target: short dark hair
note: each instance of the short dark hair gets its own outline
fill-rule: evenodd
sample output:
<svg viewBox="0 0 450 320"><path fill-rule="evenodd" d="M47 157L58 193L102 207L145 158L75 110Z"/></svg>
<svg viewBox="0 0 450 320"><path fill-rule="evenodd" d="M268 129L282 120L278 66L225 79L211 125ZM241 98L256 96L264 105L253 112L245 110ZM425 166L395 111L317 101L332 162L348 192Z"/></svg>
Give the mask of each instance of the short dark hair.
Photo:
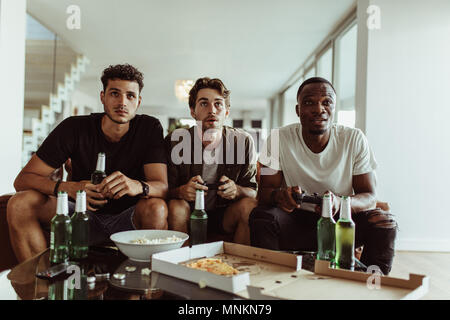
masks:
<svg viewBox="0 0 450 320"><path fill-rule="evenodd" d="M196 101L198 93L201 89L209 88L209 89L216 89L225 100L226 107L229 108L230 106L230 90L227 89L221 80L217 78L211 79L207 77L202 77L204 78L199 78L191 89L189 93L189 108L195 108Z"/></svg>
<svg viewBox="0 0 450 320"><path fill-rule="evenodd" d="M317 77L313 77L306 80L302 83L298 89L297 94L297 101L303 88L307 85L313 83L325 83L331 86L336 95L336 91L331 82L325 79L326 78Z"/></svg>
<svg viewBox="0 0 450 320"><path fill-rule="evenodd" d="M138 83L139 87L139 94L144 86L143 80L144 76L140 71L133 66L128 64L118 64L116 65L111 65L102 72L101 80L103 85L103 89L105 92L109 80L118 79L123 80L134 81Z"/></svg>

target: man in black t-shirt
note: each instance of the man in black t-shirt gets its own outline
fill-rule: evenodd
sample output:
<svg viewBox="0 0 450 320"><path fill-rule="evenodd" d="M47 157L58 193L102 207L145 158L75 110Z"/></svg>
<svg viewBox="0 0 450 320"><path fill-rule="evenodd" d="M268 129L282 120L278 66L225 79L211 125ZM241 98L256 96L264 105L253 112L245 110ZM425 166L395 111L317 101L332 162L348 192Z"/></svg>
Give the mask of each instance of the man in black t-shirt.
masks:
<svg viewBox="0 0 450 320"><path fill-rule="evenodd" d="M103 90L100 95L104 109L104 113L70 117L61 122L49 135L17 177L14 184L17 192L9 201L7 213L11 242L17 258L21 262L44 250L47 246L42 228L48 228L56 210L56 195L58 191L66 191L70 199L75 199L77 190L86 190L87 206L90 217L90 245L106 241L112 233L134 229L167 229L167 206L164 200L168 190L166 155L161 124L156 118L144 115L135 115L141 103L140 93L143 87L143 75L131 65L116 65L105 69L102 76ZM89 178L96 168L98 152L106 153L106 178L98 185L92 185ZM53 182L49 176L57 168L61 167L70 157L72 166L71 182ZM69 205L69 211L73 213L74 205L72 201ZM97 205L104 205L100 210L93 209Z"/></svg>

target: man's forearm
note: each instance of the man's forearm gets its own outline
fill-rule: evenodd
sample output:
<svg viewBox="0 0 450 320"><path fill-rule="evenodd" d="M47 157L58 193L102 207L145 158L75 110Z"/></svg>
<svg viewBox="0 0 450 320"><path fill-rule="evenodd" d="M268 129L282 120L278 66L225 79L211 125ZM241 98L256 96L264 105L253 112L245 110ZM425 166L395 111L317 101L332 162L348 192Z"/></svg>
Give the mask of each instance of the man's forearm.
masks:
<svg viewBox="0 0 450 320"><path fill-rule="evenodd" d="M237 194L236 198L239 199L246 197L252 198L256 198L257 193L256 190L253 189L249 187L244 187L237 185Z"/></svg>
<svg viewBox="0 0 450 320"><path fill-rule="evenodd" d="M57 181L53 181L48 177L47 177L32 173L22 172L16 179L14 183L14 187L17 192L28 190L35 190L48 195L52 195Z"/></svg>
<svg viewBox="0 0 450 320"><path fill-rule="evenodd" d="M355 195L351 197L351 202L352 212L358 212L370 210L375 209L376 205L376 195L372 193L361 193Z"/></svg>
<svg viewBox="0 0 450 320"><path fill-rule="evenodd" d="M147 183L149 187L149 191L148 198L152 197L166 199L166 198L168 194L168 187L167 183L160 181L149 181L145 182Z"/></svg>
<svg viewBox="0 0 450 320"><path fill-rule="evenodd" d="M272 192L278 188L270 187L260 187L258 193L258 204L261 205L273 205L272 200Z"/></svg>

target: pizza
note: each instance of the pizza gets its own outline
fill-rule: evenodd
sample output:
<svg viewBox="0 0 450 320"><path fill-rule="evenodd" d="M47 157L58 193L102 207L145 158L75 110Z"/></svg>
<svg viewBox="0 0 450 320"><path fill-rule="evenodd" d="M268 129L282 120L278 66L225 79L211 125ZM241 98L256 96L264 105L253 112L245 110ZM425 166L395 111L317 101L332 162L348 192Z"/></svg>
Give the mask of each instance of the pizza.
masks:
<svg viewBox="0 0 450 320"><path fill-rule="evenodd" d="M203 258L191 263L185 265L188 267L205 271L220 275L234 275L239 273L239 271L228 264L224 262L220 259L214 258Z"/></svg>

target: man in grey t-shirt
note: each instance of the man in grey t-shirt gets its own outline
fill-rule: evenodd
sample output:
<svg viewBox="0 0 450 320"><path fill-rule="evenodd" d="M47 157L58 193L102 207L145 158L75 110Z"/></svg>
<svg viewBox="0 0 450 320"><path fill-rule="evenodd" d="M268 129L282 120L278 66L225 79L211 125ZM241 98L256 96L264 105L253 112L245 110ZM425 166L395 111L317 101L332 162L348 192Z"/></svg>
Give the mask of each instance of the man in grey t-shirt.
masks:
<svg viewBox="0 0 450 320"><path fill-rule="evenodd" d="M250 244L248 217L252 209L257 205L256 196L256 165L254 145L252 137L242 130L224 126L224 122L230 111L230 93L219 79L199 78L189 93L189 105L192 117L197 121L197 125L187 129L176 129L165 138L169 155L168 169L169 189L169 213L168 218L169 228L177 231L188 232L188 224L190 215L193 210L196 190L205 190L205 203L208 216L208 233L233 235L233 241L237 243Z"/></svg>

